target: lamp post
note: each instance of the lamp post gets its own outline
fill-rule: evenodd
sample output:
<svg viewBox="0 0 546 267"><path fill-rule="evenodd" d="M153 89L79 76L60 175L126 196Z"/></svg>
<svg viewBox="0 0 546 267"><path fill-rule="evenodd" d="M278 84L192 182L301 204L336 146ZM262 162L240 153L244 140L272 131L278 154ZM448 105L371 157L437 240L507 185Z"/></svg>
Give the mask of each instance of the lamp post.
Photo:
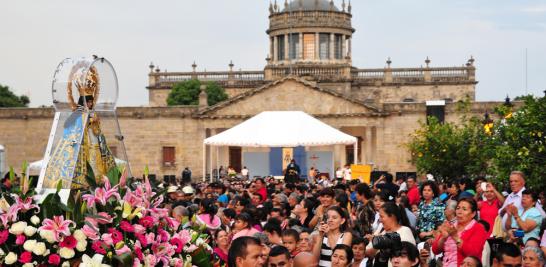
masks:
<svg viewBox="0 0 546 267"><path fill-rule="evenodd" d="M493 125L493 121L490 117L490 115L486 109L486 111L484 115L483 125L485 133L488 135L490 135L492 134L492 130L494 123Z"/></svg>

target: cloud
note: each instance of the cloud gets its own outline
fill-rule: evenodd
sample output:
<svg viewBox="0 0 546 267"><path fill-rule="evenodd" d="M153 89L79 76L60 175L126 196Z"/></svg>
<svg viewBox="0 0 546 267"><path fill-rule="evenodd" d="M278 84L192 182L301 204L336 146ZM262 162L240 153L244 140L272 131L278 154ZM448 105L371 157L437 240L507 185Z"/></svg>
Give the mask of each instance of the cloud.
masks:
<svg viewBox="0 0 546 267"><path fill-rule="evenodd" d="M521 9L522 12L535 14L546 13L546 5L536 5L534 6L528 6Z"/></svg>

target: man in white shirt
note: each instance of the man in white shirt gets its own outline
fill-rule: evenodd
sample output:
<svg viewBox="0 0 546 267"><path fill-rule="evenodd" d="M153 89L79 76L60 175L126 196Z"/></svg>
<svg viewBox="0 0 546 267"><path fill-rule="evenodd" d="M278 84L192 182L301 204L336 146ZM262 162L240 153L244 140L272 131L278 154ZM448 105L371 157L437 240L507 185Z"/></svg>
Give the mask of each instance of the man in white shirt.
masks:
<svg viewBox="0 0 546 267"><path fill-rule="evenodd" d="M503 205L499 211L499 215L502 216L502 229L506 231L510 229L505 229L505 224L507 217L505 208L511 205L517 207L520 213L523 209L521 202L522 197L522 193L525 189L525 175L520 171L512 171L509 180L510 188L512 192L507 196ZM543 210L541 205L537 202L537 208L541 212L543 219L546 215Z"/></svg>

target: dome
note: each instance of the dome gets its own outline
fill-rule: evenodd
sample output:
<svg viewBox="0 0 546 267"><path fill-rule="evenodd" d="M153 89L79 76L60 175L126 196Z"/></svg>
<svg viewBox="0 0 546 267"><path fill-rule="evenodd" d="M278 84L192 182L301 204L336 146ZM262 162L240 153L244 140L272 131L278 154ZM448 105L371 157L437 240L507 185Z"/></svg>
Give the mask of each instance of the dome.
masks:
<svg viewBox="0 0 546 267"><path fill-rule="evenodd" d="M329 0L294 0L289 3L287 8L285 7L282 12L299 11L300 7L305 11L330 11L330 6L331 4ZM333 11L340 11L334 4L333 9ZM300 5L301 2L301 7Z"/></svg>

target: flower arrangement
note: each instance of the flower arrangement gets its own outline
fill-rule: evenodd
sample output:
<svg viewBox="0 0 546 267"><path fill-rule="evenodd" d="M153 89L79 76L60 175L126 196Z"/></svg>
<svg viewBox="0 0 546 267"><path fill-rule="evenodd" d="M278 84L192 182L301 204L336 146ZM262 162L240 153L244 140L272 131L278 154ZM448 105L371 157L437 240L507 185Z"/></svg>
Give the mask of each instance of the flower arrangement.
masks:
<svg viewBox="0 0 546 267"><path fill-rule="evenodd" d="M67 204L62 203L58 193L48 195L40 204L36 204L34 190L28 188L29 181L22 179L19 188L2 194L0 201L0 264L10 266L171 266L186 267L190 266L211 267L210 257L212 250L206 241L208 237L199 226L192 228L169 216L168 210L161 207L164 192L155 192L147 178L141 183L131 187L126 185L127 179L126 174L120 175L119 171L114 171L97 183L92 179L88 179L90 187L87 192L75 192Z"/></svg>

